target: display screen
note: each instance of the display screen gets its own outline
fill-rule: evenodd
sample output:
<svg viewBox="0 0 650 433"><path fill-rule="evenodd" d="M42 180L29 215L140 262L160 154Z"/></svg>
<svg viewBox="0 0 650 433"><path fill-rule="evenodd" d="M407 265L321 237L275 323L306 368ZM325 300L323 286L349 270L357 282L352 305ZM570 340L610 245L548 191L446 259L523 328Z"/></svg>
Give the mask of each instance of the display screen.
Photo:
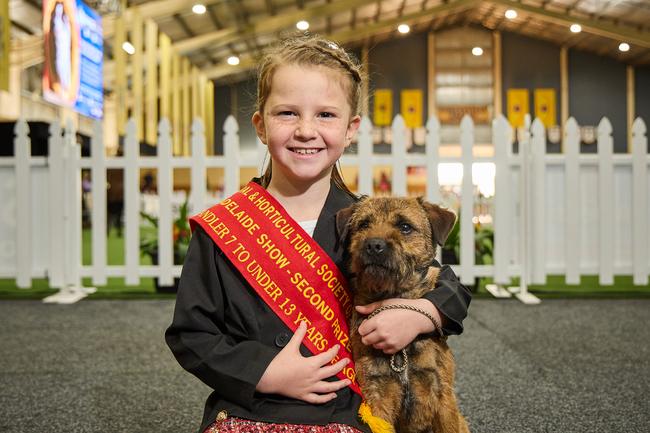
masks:
<svg viewBox="0 0 650 433"><path fill-rule="evenodd" d="M43 95L46 100L64 106L70 107L81 114L94 118L101 118L103 113L103 77L102 73L103 53L103 44L101 16L80 0L43 0L43 27L45 59L43 71Z"/></svg>

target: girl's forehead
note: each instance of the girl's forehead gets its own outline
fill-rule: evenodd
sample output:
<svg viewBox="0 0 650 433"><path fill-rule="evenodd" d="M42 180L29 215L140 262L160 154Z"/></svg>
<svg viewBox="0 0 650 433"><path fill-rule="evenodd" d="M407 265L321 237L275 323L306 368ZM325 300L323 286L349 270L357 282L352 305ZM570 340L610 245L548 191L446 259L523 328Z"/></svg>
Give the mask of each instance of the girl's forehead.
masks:
<svg viewBox="0 0 650 433"><path fill-rule="evenodd" d="M267 108L284 104L325 107L336 107L347 112L351 109L349 99L349 87L348 83L341 73L331 68L319 66L283 65L276 69L270 83L268 96L265 104Z"/></svg>
<svg viewBox="0 0 650 433"><path fill-rule="evenodd" d="M312 85L323 86L329 87L333 85L337 90L340 89L346 92L347 76L341 71L326 66L316 65L288 64L279 66L274 72L271 82L272 86L271 89L285 85L292 86L300 85L303 82L307 82Z"/></svg>

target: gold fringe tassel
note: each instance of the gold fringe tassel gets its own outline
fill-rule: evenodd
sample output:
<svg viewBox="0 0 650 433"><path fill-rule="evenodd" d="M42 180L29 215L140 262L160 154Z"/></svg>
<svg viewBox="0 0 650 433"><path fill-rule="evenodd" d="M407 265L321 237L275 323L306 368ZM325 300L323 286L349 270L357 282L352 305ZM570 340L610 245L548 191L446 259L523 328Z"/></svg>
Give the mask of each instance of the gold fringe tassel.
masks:
<svg viewBox="0 0 650 433"><path fill-rule="evenodd" d="M394 431L391 424L381 418L377 417L373 415L370 408L367 403L363 402L361 405L358 412L362 421L366 423L369 426L373 433L394 433Z"/></svg>

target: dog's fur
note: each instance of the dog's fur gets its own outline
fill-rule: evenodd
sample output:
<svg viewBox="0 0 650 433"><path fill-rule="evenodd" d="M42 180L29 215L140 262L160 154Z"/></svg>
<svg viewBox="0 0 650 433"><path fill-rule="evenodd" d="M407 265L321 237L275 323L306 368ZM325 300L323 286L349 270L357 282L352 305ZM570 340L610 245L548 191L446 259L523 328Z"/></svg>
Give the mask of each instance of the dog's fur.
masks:
<svg viewBox="0 0 650 433"><path fill-rule="evenodd" d="M432 266L436 244L443 245L456 219L452 212L417 198L367 198L337 213L337 229L342 240L347 243L352 274L351 285L355 305L363 305L391 298L417 299L433 289L440 269ZM445 338L431 335L420 336L405 348L408 358L408 368L399 374L390 368L390 356L362 343L357 329L365 317L353 312L350 326L352 349L357 371L357 377L365 398L374 415L389 421L398 433L458 433L469 432L466 422L458 410L454 389L454 360ZM397 354L396 361L403 359Z"/></svg>

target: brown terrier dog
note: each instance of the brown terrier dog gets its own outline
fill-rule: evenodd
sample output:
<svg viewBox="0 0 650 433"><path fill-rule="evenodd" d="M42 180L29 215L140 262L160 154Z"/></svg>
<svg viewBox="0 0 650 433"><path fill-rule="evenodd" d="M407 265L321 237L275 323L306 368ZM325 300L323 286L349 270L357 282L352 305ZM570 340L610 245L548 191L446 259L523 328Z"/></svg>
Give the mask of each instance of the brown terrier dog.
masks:
<svg viewBox="0 0 650 433"><path fill-rule="evenodd" d="M364 305L390 298L418 299L433 289L440 269L432 266L435 255L436 244L443 244L455 222L455 214L436 205L430 204L419 198L367 198L337 213L337 228L340 237L348 246L352 274L351 285L355 305ZM365 317L353 311L350 327L352 350L357 370L357 377L365 398L374 415L388 421L398 433L458 433L469 432L466 422L459 411L454 392L454 359L444 337L433 335L419 336L400 353L391 356L362 343L358 328Z"/></svg>

